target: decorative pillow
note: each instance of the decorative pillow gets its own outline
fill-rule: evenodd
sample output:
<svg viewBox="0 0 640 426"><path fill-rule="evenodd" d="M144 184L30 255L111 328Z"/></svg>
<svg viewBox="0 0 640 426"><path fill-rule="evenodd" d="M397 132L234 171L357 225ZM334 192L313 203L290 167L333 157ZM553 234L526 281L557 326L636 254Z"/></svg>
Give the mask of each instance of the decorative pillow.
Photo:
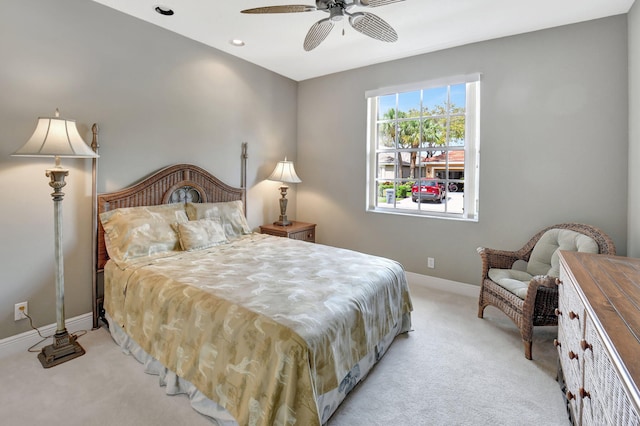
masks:
<svg viewBox="0 0 640 426"><path fill-rule="evenodd" d="M218 219L224 230L225 234L228 239L233 239L245 234L250 234L251 230L244 215L242 201L238 200L237 201L213 203L186 203L186 213L190 221L202 219Z"/></svg>
<svg viewBox="0 0 640 426"><path fill-rule="evenodd" d="M511 269L519 271L527 271L528 263L528 262L521 259L518 259L512 264Z"/></svg>
<svg viewBox="0 0 640 426"><path fill-rule="evenodd" d="M559 250L593 253L597 254L599 250L597 243L591 237L572 230L564 229L550 229L542 235L532 251L527 267L527 272L532 275L547 275L555 277L559 277Z"/></svg>
<svg viewBox="0 0 640 426"><path fill-rule="evenodd" d="M183 204L168 204L166 205L137 207L121 208L102 213L100 217L105 233L105 243L109 257L118 263L136 258L179 249L180 250L178 236L171 224L187 222L188 220Z"/></svg>
<svg viewBox="0 0 640 426"><path fill-rule="evenodd" d="M175 227L178 233L180 244L183 250L190 251L208 248L214 246L227 243L229 242L221 225L218 219L200 219L200 220L178 223Z"/></svg>

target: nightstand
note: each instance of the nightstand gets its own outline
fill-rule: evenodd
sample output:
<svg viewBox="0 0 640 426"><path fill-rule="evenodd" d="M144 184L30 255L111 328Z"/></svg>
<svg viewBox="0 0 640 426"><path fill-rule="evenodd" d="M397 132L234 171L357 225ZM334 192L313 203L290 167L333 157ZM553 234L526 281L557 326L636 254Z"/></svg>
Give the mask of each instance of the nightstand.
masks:
<svg viewBox="0 0 640 426"><path fill-rule="evenodd" d="M292 221L292 224L287 226L283 226L272 224L268 224L260 226L260 231L262 234L266 234L283 237L315 243L315 232L316 224L302 222Z"/></svg>

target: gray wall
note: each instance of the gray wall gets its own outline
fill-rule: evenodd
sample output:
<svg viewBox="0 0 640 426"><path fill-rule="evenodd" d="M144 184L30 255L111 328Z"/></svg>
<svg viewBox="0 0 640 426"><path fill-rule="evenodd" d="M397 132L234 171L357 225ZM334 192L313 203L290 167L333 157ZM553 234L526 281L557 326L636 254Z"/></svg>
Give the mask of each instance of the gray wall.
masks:
<svg viewBox="0 0 640 426"><path fill-rule="evenodd" d="M628 200L629 204L628 217L628 255L634 257L640 257L640 4L636 1L628 14L628 43L629 65L629 189Z"/></svg>
<svg viewBox="0 0 640 426"><path fill-rule="evenodd" d="M90 142L90 125L96 121L100 127L100 172L98 186L100 192L119 189L163 166L179 162L189 162L213 171L228 184L240 185L240 143L249 142L249 222L253 227L277 219L279 194L277 182L263 181L283 156L296 159L297 83L231 56L92 2L77 0L22 0L3 2L0 17L0 191L3 195L0 213L0 338L29 330L28 321L13 322L13 307L16 302L27 301L36 326L55 323L53 239L53 205L44 169L53 165L53 160L9 157L31 136L38 116L51 116L58 107L63 116L76 119L82 135ZM90 160L62 160L70 171L63 204L67 319L91 311L91 216L90 203L91 185ZM291 189L288 213L295 218L295 188Z"/></svg>
<svg viewBox="0 0 640 426"><path fill-rule="evenodd" d="M300 82L298 93L298 168L306 176L298 192L298 219L318 222L317 236L319 242L395 258L409 271L464 282L478 284L481 264L475 249L480 246L518 250L538 229L560 222L582 222L600 227L612 237L622 255L627 247L627 170L628 138L627 17L619 16L459 47ZM364 92L370 89L474 72L482 73L481 104L480 219L478 223L371 213L365 212L366 106ZM426 269L427 257L435 257L435 269Z"/></svg>

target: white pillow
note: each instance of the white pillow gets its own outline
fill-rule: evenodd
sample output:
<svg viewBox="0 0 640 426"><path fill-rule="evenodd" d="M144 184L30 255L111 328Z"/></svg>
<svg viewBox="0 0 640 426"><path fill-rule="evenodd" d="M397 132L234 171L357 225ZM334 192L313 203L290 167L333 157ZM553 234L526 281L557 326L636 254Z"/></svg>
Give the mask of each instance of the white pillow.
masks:
<svg viewBox="0 0 640 426"><path fill-rule="evenodd" d="M100 219L105 232L105 243L107 251L111 259L118 263L141 257L148 256L159 253L180 249L178 236L172 226L176 223L188 222L188 218L183 204L167 204L167 205L121 208L105 212L100 215Z"/></svg>
<svg viewBox="0 0 640 426"><path fill-rule="evenodd" d="M233 239L245 234L250 234L251 230L244 215L243 206L242 201L238 200L237 201L213 203L186 203L186 213L190 221L202 219L218 219L224 230L225 234L228 239Z"/></svg>
<svg viewBox="0 0 640 426"><path fill-rule="evenodd" d="M527 267L527 272L533 276L538 275L547 275L555 277L559 276L559 250L592 253L599 254L599 247L595 240L588 236L572 230L555 228L547 231L543 234L533 249Z"/></svg>
<svg viewBox="0 0 640 426"><path fill-rule="evenodd" d="M221 225L218 219L201 219L194 221L190 221L183 223L178 223L175 227L177 230L181 246L183 250L188 251L203 249L229 242Z"/></svg>

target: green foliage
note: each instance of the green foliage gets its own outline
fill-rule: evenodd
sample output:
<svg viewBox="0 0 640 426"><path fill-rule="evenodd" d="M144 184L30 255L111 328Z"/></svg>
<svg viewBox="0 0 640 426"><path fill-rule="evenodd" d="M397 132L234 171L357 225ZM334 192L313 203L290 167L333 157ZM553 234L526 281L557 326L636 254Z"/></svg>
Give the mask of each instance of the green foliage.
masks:
<svg viewBox="0 0 640 426"><path fill-rule="evenodd" d="M438 148L450 144L457 144L465 139L465 108L445 103L432 107L432 109L423 106L422 111L414 109L407 111L398 111L394 107L385 112L382 117L385 121L380 124L379 137L382 145L391 148L407 149L424 148L424 156L432 157ZM415 179L415 170L419 161L417 151L411 152L410 177ZM397 177L401 177L399 173Z"/></svg>
<svg viewBox="0 0 640 426"><path fill-rule="evenodd" d="M382 124L381 133L386 139L385 145L390 145L396 140L399 148L435 147L447 145L447 105L436 105L432 110L425 107L422 112L412 109L407 112L390 109L383 114L383 118L389 121ZM465 108L450 104L450 119L448 125L450 141L464 140L465 124L464 116L456 116L463 113Z"/></svg>
<svg viewBox="0 0 640 426"><path fill-rule="evenodd" d="M399 185L397 189L397 198L406 198L408 193L410 194L411 190L411 186L405 184L403 185Z"/></svg>
<svg viewBox="0 0 640 426"><path fill-rule="evenodd" d="M396 195L396 199L401 199L406 198L410 195L413 182L408 182L406 183L397 185L395 188ZM386 197L385 189L394 189L394 183L390 182L384 182L378 186L379 197Z"/></svg>

